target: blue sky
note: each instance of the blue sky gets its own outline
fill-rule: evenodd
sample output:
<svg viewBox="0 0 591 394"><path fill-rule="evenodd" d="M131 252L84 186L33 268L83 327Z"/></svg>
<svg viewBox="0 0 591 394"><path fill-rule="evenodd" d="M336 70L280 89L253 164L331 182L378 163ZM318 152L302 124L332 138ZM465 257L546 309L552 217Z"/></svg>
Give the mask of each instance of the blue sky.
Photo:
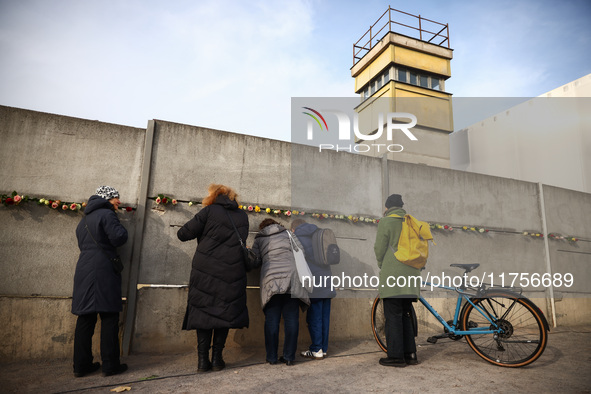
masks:
<svg viewBox="0 0 591 394"><path fill-rule="evenodd" d="M149 119L158 119L289 141L290 137L290 97L353 97L354 81L350 74L353 45L389 6L449 25L451 46L454 50L452 77L446 82L446 90L458 97L533 97L591 73L591 2L587 0L550 1L546 0L482 1L477 0L355 1L241 1L209 0L198 1L106 0L0 0L0 105L4 105L144 128Z"/></svg>

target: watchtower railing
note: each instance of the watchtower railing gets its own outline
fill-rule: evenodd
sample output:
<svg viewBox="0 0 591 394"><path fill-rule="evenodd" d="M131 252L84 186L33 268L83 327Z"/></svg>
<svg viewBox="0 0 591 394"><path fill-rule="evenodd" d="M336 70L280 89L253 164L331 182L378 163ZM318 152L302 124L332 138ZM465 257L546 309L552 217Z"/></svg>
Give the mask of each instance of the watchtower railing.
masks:
<svg viewBox="0 0 591 394"><path fill-rule="evenodd" d="M442 46L447 42L447 48L450 48L449 31L448 24L445 24L421 17L420 15L414 15L388 7L388 8L380 17L353 46L353 66L368 52L372 49L387 32L394 32L391 25L400 26L410 29L414 33L418 32L418 38L422 41L430 43L435 40L442 39L439 43L434 43L435 45ZM418 27L409 25L393 20L392 10L395 16L405 15L417 19L418 23ZM425 29L423 25L426 21L429 26L427 28L435 30L441 28L436 33ZM423 39L424 35L431 38L427 40ZM361 44L362 40L366 40Z"/></svg>

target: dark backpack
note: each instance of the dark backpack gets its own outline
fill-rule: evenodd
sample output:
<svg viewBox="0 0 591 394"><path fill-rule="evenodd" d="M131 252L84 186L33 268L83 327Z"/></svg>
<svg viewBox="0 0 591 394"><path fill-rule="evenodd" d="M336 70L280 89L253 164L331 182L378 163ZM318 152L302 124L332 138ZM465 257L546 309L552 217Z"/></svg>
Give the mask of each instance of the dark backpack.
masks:
<svg viewBox="0 0 591 394"><path fill-rule="evenodd" d="M319 229L312 234L312 247L315 261L317 265L334 265L340 263L340 252L334 232L330 229Z"/></svg>

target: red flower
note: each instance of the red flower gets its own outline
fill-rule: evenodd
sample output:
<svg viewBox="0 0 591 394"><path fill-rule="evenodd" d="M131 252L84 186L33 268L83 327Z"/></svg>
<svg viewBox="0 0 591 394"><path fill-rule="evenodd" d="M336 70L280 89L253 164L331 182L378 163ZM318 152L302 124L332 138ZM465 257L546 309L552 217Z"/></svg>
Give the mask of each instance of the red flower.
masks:
<svg viewBox="0 0 591 394"><path fill-rule="evenodd" d="M14 202L13 198L9 197L7 199L6 197L5 204L8 205L13 205L14 203Z"/></svg>
<svg viewBox="0 0 591 394"><path fill-rule="evenodd" d="M127 212L130 212L134 209L131 207L127 207L125 208Z"/></svg>
<svg viewBox="0 0 591 394"><path fill-rule="evenodd" d="M72 203L70 206L70 210L71 210L75 211L77 208L77 207L76 203Z"/></svg>
<svg viewBox="0 0 591 394"><path fill-rule="evenodd" d="M164 204L167 204L168 202L168 198L164 197L162 200L163 205Z"/></svg>

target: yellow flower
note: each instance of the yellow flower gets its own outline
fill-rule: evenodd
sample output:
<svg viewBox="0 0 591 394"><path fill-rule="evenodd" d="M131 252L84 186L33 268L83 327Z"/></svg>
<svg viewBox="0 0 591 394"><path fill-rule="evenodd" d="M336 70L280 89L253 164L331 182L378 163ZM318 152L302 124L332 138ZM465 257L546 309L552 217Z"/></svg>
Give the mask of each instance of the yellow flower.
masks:
<svg viewBox="0 0 591 394"><path fill-rule="evenodd" d="M259 205L255 206L255 212L257 212L257 213L261 211L259 210L261 210L259 206L257 206Z"/></svg>
<svg viewBox="0 0 591 394"><path fill-rule="evenodd" d="M271 211L271 209L270 208L266 208L265 211L266 213L270 213Z"/></svg>

